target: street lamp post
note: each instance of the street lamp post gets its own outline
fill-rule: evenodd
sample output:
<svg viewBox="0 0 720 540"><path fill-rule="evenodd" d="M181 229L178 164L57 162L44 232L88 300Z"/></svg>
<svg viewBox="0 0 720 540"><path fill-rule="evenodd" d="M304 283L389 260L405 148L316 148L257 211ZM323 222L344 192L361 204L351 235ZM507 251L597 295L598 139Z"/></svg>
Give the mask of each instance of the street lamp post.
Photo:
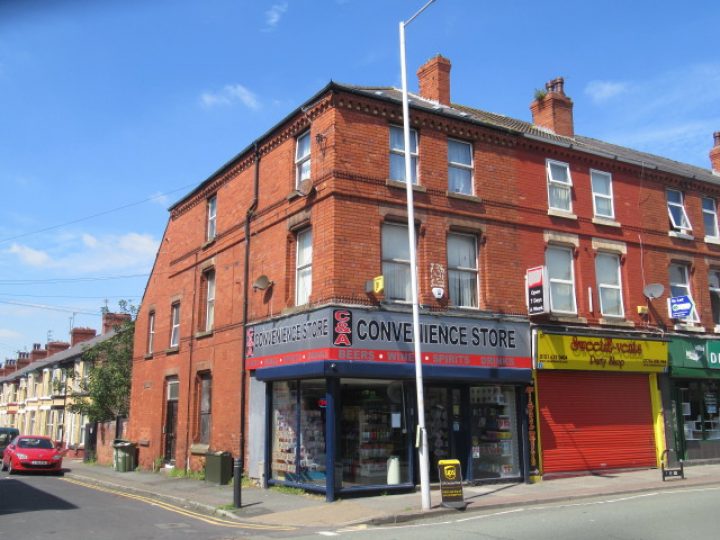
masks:
<svg viewBox="0 0 720 540"><path fill-rule="evenodd" d="M425 427L425 416L422 361L420 346L418 288L416 247L411 156L410 136L405 44L405 28L431 4L436 0L430 0L408 20L399 22L402 93L404 140L405 173L408 225L408 232L411 274L413 335L416 381L419 445L418 452L420 472L422 503L422 507L424 511L430 510L431 506L429 478L429 457L427 433Z"/></svg>

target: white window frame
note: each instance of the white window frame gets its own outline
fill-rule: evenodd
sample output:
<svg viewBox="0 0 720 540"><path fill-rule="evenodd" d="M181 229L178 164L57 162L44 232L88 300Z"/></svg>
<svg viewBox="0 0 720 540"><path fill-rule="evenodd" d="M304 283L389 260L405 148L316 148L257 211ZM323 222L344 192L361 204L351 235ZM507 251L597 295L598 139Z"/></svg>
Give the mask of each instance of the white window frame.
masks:
<svg viewBox="0 0 720 540"><path fill-rule="evenodd" d="M149 312L148 317L148 326L147 349L147 354L153 354L154 350L155 328L155 319L156 315L154 310Z"/></svg>
<svg viewBox="0 0 720 540"><path fill-rule="evenodd" d="M180 310L181 306L180 302L176 302L171 305L171 325L170 344L170 348L174 348L179 347L180 339Z"/></svg>
<svg viewBox="0 0 720 540"><path fill-rule="evenodd" d="M573 185L569 163L548 159L546 161L546 169L548 196L548 209L560 212L572 214L572 191ZM558 207L552 205L552 199L551 194L552 188L567 191L567 197L568 203L567 208ZM559 166L565 168L567 175L567 182L565 182L555 179L552 174L552 169L551 165Z"/></svg>
<svg viewBox="0 0 720 540"><path fill-rule="evenodd" d="M390 125L390 139L389 144L391 157L390 159L392 163L392 155L401 156L403 160L405 155L404 140L404 128L401 126ZM414 151L410 150L411 162L414 158L415 166L411 168L411 173L413 176L413 180L412 185L419 185L419 148L418 133L416 129L410 128L410 142L411 150L414 146ZM402 135L403 147L392 147L392 134L393 130L399 130ZM403 174L403 178L394 178L392 175L392 166L390 166L390 179L399 182L405 182L405 167L402 168Z"/></svg>
<svg viewBox="0 0 720 540"><path fill-rule="evenodd" d="M671 225L674 230L683 234L690 234L692 231L692 227L688 218L684 204L685 200L684 194L682 191L668 188L666 191L666 197L668 214ZM670 207L679 209L681 213L680 219L680 223L677 222ZM679 195L680 202L671 201L669 196L671 192Z"/></svg>
<svg viewBox="0 0 720 540"><path fill-rule="evenodd" d="M208 332L212 331L214 327L214 313L216 290L216 273L214 267L205 271L206 298L205 301L205 326L204 330Z"/></svg>
<svg viewBox="0 0 720 540"><path fill-rule="evenodd" d="M711 267L709 274L708 285L711 302L711 307L713 322L717 332L720 328L720 270ZM709 277L715 273L719 285L716 287L712 287L712 279ZM713 303L713 295L717 299ZM717 308L718 313L715 312Z"/></svg>
<svg viewBox="0 0 720 540"><path fill-rule="evenodd" d="M715 199L710 197L703 197L702 200L703 224L705 229L705 238L716 240L718 240L720 235L718 227L717 204ZM707 219L711 219L711 225L712 231L708 231ZM706 209L706 202L710 203L712 207L711 209Z"/></svg>
<svg viewBox="0 0 720 540"><path fill-rule="evenodd" d="M622 271L621 273L622 261L621 256L617 253L601 251L596 254L595 266L596 270L596 279L598 290L598 296L600 305L600 309L602 317L624 318L624 301L622 287ZM602 257L612 258L616 263L616 274L617 284L600 282L600 277L597 270L598 259ZM603 300L603 291L607 289L617 291L619 300L619 313L607 313Z"/></svg>
<svg viewBox="0 0 720 540"><path fill-rule="evenodd" d="M397 253L388 253L387 249L389 245L386 232L392 228L402 230L405 238L408 237L407 225L403 225L394 223L383 223L381 228L382 242L381 252L382 266L382 272L384 277L385 287L385 296L386 300L399 303L408 303L412 301L411 280L410 272L412 271L410 262L409 253L407 259L397 256ZM396 284L392 279L393 273L388 272L391 267L396 267L404 270L407 278L404 282L404 293L403 297L392 294ZM409 243L408 245L408 254L409 252Z"/></svg>
<svg viewBox="0 0 720 540"><path fill-rule="evenodd" d="M698 323L700 320L697 311L697 306L695 303L690 284L690 263L684 263L674 262L670 264L670 268L674 267L681 269L684 282L674 282L670 281L669 297L683 296L687 296L693 301L693 309L689 317L678 319L674 318L670 310L670 302L668 298L668 313L670 318L685 323ZM674 287L677 292L681 292L683 294L674 294L673 289ZM672 273L669 270L669 279ZM677 291L677 289L681 289L684 291Z"/></svg>
<svg viewBox="0 0 720 540"><path fill-rule="evenodd" d="M208 198L207 203L207 234L206 239L208 242L214 240L217 234L217 196L213 195L212 197Z"/></svg>
<svg viewBox="0 0 720 540"><path fill-rule="evenodd" d="M468 142L456 139L448 138L448 190L452 193L458 193L468 195L472 195L474 192L474 164L473 145ZM453 169L469 172L469 186L467 191L457 190L450 184L451 178L450 171ZM451 144L463 145L464 146L469 147L470 163L455 162L450 160L450 148Z"/></svg>
<svg viewBox="0 0 720 540"><path fill-rule="evenodd" d="M308 228L298 232L296 236L296 258L295 305L298 306L308 304L312 290L312 266L313 260L312 229ZM309 250L305 250L301 249L305 242L309 242Z"/></svg>
<svg viewBox="0 0 720 540"><path fill-rule="evenodd" d="M478 282L478 250L477 237L471 234L449 233L447 239L448 263L448 295L451 305L463 308L471 308L475 309L479 307L479 302L478 293L479 289ZM456 238L469 239L472 243L474 255L472 262L475 265L471 267L457 266L451 266L450 261L450 242L452 238ZM473 277L467 282L472 284L472 288L468 291L462 291L461 297L466 297L470 299L470 304L458 302L458 295L454 286L453 288L453 277L457 275L468 275Z"/></svg>
<svg viewBox="0 0 720 540"><path fill-rule="evenodd" d="M310 131L308 130L296 138L295 166L296 172L296 189L299 189L301 184L303 181L311 178L311 146ZM301 147L301 142L307 139L307 151L300 155Z"/></svg>
<svg viewBox="0 0 720 540"><path fill-rule="evenodd" d="M551 312L572 315L577 315L577 299L575 283L574 260L574 249L568 246L551 244L546 247L545 262L547 268L549 288L550 306ZM569 254L570 276L570 281L551 277L550 268L548 262L548 254L551 250L564 251ZM570 285L572 292L572 298L573 310L558 310L554 305L554 298L553 289L555 284L560 285Z"/></svg>
<svg viewBox="0 0 720 540"><path fill-rule="evenodd" d="M607 172L591 169L590 168L591 183L593 198L593 208L595 217L614 220L615 219L612 174ZM606 177L608 181L609 194L602 193L596 190L595 182L595 178L601 176ZM610 214L601 214L598 210L598 199L601 199L609 201L610 209Z"/></svg>

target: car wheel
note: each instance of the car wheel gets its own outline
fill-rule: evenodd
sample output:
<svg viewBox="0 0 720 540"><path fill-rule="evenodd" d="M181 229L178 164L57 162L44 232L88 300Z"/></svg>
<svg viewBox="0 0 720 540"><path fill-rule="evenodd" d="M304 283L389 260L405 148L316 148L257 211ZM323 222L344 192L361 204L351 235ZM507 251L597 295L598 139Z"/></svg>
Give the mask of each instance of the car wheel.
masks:
<svg viewBox="0 0 720 540"><path fill-rule="evenodd" d="M9 475L11 475L15 472L12 466L12 461L10 460L7 465L7 470Z"/></svg>
<svg viewBox="0 0 720 540"><path fill-rule="evenodd" d="M8 468L7 467L4 461L2 461L0 467L0 471L4 471Z"/></svg>

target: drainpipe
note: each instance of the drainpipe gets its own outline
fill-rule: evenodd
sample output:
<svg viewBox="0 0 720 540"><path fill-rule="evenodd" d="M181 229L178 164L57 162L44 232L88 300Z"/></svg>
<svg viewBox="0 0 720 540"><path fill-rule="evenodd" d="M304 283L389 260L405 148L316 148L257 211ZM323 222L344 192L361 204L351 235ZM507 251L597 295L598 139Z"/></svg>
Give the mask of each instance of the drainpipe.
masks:
<svg viewBox="0 0 720 540"><path fill-rule="evenodd" d="M258 205L260 155L257 141L254 145L254 179L253 198L247 210L244 229L245 239L245 246L243 280L243 314L242 318L243 338L243 344L241 354L241 392L239 446L239 456L234 462L233 487L233 504L235 508L241 508L241 485L245 454L245 434L246 430L245 421L247 375L246 370L246 329L248 318L249 303L248 298L249 293L250 253L250 224Z"/></svg>

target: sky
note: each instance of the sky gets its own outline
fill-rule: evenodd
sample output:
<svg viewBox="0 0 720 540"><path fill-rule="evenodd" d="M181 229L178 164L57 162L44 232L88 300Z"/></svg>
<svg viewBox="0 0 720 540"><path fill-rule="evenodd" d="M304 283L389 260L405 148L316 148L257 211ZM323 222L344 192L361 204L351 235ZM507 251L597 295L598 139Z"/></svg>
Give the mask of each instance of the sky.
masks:
<svg viewBox="0 0 720 540"><path fill-rule="evenodd" d="M117 309L119 299L139 305L168 216L168 207L331 81L370 86L401 86L398 27L426 3L421 0L0 0L0 361L51 340L67 341L71 326L101 328L101 308ZM438 52L451 60L451 101L530 122L529 106L535 91L557 76L565 77L565 91L573 100L576 133L708 168L713 131L720 131L720 61L717 44L720 1L612 0L602 2L437 0L406 29L409 90L417 91L416 69Z"/></svg>

